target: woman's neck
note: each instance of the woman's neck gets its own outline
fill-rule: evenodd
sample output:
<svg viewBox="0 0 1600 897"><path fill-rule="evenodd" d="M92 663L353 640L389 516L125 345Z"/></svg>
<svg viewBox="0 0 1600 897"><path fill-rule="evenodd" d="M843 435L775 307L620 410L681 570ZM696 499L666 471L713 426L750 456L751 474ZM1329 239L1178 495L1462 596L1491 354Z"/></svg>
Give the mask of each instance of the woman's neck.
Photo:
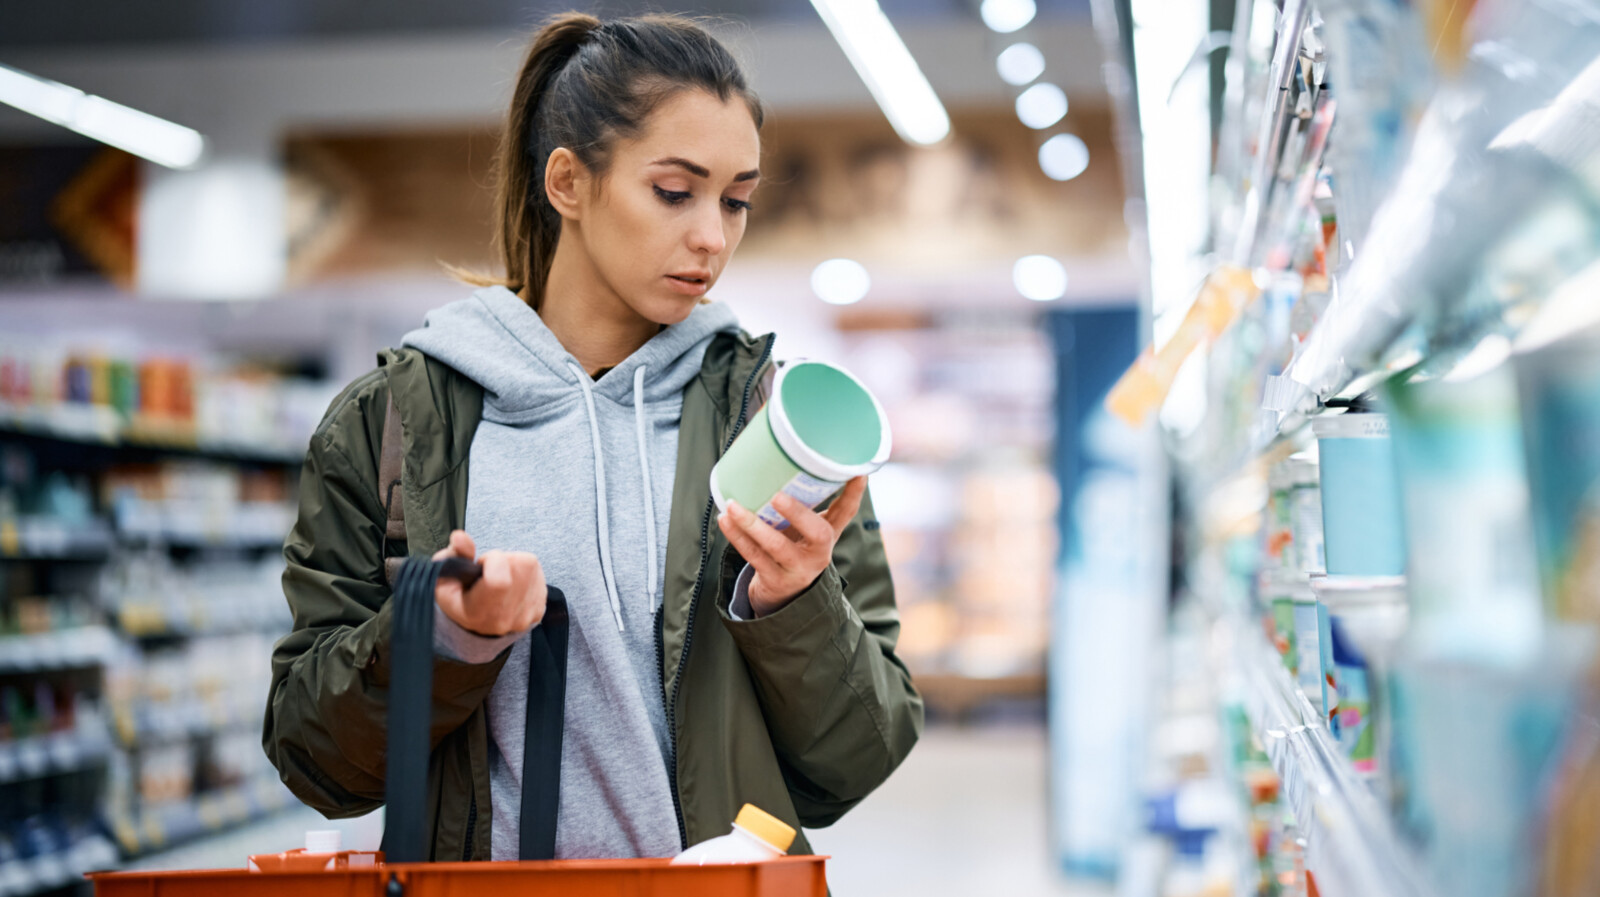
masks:
<svg viewBox="0 0 1600 897"><path fill-rule="evenodd" d="M563 233L553 260L541 301L537 307L540 317L564 348L573 355L590 375L620 363L660 332L662 326L639 315L605 283L580 247L570 244L567 233Z"/></svg>

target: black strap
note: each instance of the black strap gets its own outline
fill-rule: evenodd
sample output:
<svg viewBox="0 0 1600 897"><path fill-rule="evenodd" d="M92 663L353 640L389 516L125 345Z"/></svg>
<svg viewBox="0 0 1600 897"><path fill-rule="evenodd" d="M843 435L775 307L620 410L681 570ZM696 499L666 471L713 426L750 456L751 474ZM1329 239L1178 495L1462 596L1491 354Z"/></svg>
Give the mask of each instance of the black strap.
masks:
<svg viewBox="0 0 1600 897"><path fill-rule="evenodd" d="M458 558L439 562L409 556L398 572L393 593L386 772L386 821L382 847L388 862L424 862L430 858L426 805L432 700L434 595L440 576L458 579L467 588L482 574L479 565ZM557 588L549 587L544 620L530 632L529 690L525 732L519 854L522 859L554 859L564 712L569 617L564 594Z"/></svg>
<svg viewBox="0 0 1600 897"><path fill-rule="evenodd" d="M555 858L556 829L559 807L559 788L563 733L569 621L566 601L559 588L549 587L544 620L530 632L529 676L525 725L519 834L519 858L523 860L545 860Z"/></svg>
<svg viewBox="0 0 1600 897"><path fill-rule="evenodd" d="M386 765L386 820L383 848L388 862L422 862L429 859L426 819L426 797L432 699L432 654L434 593L442 565L414 556L403 564L394 584L390 648L391 678L388 705L388 731Z"/></svg>

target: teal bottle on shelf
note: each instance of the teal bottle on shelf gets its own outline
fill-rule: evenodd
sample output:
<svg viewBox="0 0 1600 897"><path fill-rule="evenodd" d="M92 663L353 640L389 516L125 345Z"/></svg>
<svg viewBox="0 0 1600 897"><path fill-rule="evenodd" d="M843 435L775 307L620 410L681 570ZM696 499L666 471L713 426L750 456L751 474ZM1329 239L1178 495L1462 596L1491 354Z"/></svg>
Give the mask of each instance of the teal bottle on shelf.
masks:
<svg viewBox="0 0 1600 897"><path fill-rule="evenodd" d="M1312 428L1318 440L1322 508L1327 571L1330 576L1396 576L1406 572L1405 540L1395 462L1387 417L1374 413L1345 413L1314 418Z"/></svg>

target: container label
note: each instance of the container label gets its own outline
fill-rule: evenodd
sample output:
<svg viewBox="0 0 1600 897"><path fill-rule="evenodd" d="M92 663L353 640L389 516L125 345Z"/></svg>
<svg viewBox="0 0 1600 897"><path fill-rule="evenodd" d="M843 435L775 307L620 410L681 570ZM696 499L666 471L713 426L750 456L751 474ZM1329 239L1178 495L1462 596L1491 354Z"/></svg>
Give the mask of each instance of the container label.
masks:
<svg viewBox="0 0 1600 897"><path fill-rule="evenodd" d="M1370 715L1370 700L1367 668L1357 665L1339 664L1337 674L1339 693L1338 711L1340 719L1339 743L1357 772L1370 773L1376 770L1375 738Z"/></svg>
<svg viewBox="0 0 1600 897"><path fill-rule="evenodd" d="M1319 712L1324 712L1324 698L1322 688L1320 634L1318 625L1317 604L1296 601L1293 605L1293 621L1299 662L1296 671L1296 678L1303 693Z"/></svg>
<svg viewBox="0 0 1600 897"><path fill-rule="evenodd" d="M787 494L806 507L814 508L844 485L843 483L823 480L800 471L779 492ZM779 530L787 529L790 524L773 507L769 501L757 514L758 518Z"/></svg>

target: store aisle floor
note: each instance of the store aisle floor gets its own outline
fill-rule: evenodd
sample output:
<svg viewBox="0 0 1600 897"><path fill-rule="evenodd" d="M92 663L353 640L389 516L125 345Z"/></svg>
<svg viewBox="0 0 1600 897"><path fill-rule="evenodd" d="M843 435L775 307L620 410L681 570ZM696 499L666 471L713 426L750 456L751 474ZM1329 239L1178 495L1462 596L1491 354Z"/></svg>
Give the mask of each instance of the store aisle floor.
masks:
<svg viewBox="0 0 1600 897"><path fill-rule="evenodd" d="M1013 897L1109 897L1111 887L1085 883L1069 883L1055 874L1046 839L1046 741L1042 726L1008 726L1001 728L930 728L900 770L881 788L833 827L808 833L816 851L834 856L829 865L829 880L834 897L975 897L980 894Z"/></svg>

